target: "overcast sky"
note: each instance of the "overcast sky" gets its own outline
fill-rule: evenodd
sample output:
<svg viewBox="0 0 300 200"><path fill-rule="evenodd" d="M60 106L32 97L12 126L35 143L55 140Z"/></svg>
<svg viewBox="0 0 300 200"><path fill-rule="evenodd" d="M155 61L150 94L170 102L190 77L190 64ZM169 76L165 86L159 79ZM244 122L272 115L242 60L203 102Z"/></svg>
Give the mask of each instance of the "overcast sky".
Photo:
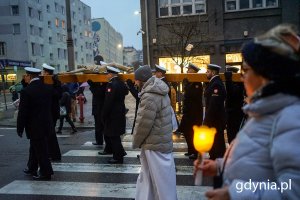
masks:
<svg viewBox="0 0 300 200"><path fill-rule="evenodd" d="M112 26L117 31L121 33L123 37L123 44L126 48L126 46L133 46L138 50L142 50L142 43L141 34L137 35L137 33L141 27L141 19L140 15L135 15L134 12L136 11L140 11L140 0L81 0L82 2L91 7L92 18L100 18L104 17Z"/></svg>

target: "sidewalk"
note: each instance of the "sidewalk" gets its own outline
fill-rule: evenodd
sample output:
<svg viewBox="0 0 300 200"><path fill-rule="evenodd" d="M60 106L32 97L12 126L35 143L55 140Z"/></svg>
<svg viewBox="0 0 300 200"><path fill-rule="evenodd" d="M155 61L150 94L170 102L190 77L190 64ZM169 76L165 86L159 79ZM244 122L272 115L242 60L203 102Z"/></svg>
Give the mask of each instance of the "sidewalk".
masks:
<svg viewBox="0 0 300 200"><path fill-rule="evenodd" d="M94 127L94 118L92 114L92 95L88 87L87 86L84 92L87 102L83 105L84 119L83 123L81 123L79 119L80 113L79 103L78 105L77 103L77 114L76 121L74 124L77 129L93 129ZM16 127L16 114L15 116L16 108L12 105L8 107L8 110L5 110L5 107L1 106L0 109L0 126L11 127ZM125 103L126 106L129 110L126 116L126 129L131 129L133 122L135 110L135 101L134 97L130 94L126 96ZM63 128L65 129L65 128L69 129L69 125L66 121ZM57 124L57 126L59 122L58 120ZM10 103L12 102L7 102Z"/></svg>

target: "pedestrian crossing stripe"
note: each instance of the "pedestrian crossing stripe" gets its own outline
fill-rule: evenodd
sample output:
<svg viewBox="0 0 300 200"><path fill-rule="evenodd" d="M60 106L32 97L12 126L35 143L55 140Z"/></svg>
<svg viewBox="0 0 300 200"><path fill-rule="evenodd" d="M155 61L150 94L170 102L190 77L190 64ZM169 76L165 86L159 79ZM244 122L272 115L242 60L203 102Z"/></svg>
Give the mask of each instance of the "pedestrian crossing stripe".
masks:
<svg viewBox="0 0 300 200"><path fill-rule="evenodd" d="M179 143L175 142L177 143L173 143L173 148L176 149L182 149L186 148L185 149L187 148L187 144L185 143ZM123 147L126 148L131 148L132 146L132 142L124 141L126 142L122 142ZM95 146L97 145L93 145L91 141L89 141L85 143L81 146ZM126 140L125 138L124 140Z"/></svg>
<svg viewBox="0 0 300 200"><path fill-rule="evenodd" d="M136 191L136 184L97 183L81 182L40 181L16 180L7 185L0 189L0 194L11 194L34 195L40 195L63 196L91 197L114 198L134 198ZM200 200L204 199L204 193L209 190L211 190L211 187L203 186L177 186L176 188L177 190L178 200L187 200L185 199L193 200L195 199Z"/></svg>
<svg viewBox="0 0 300 200"><path fill-rule="evenodd" d="M52 163L52 166L54 171L65 172L76 172L97 173L113 173L132 174L139 174L139 173L141 169L141 165L137 164L105 164L85 163ZM183 166L179 165L181 166L176 166L176 174L179 175L186 175L191 176L193 172L193 166Z"/></svg>
<svg viewBox="0 0 300 200"><path fill-rule="evenodd" d="M65 156L70 156L79 157L77 156L84 157L112 157L112 155L100 155L98 154L99 150L71 150L62 155ZM126 151L127 155L125 157L131 158L135 158L140 154L140 150L136 151ZM185 156L184 157L184 152L173 152L174 159L175 158L180 158L178 159L189 158Z"/></svg>
<svg viewBox="0 0 300 200"><path fill-rule="evenodd" d="M70 135L56 135L58 139L59 138L67 138L72 136Z"/></svg>

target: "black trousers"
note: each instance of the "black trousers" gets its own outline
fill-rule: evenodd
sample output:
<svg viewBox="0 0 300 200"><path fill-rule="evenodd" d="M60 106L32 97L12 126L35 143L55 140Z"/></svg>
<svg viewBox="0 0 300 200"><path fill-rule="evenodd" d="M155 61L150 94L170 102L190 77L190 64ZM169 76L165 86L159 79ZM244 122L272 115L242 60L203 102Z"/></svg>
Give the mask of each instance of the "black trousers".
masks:
<svg viewBox="0 0 300 200"><path fill-rule="evenodd" d="M209 153L210 155L210 159L214 160L214 159L218 158L222 158L224 155L226 148L225 146L224 131L223 129L217 129L217 133L215 134L214 141L213 145Z"/></svg>
<svg viewBox="0 0 300 200"><path fill-rule="evenodd" d="M31 171L37 171L40 166L40 171L39 169L40 174L45 176L52 175L53 173L53 171L51 163L48 157L48 154L47 139L45 138L41 139L30 139L29 159L27 165L28 169Z"/></svg>
<svg viewBox="0 0 300 200"><path fill-rule="evenodd" d="M101 117L98 115L94 115L95 127L95 137L96 143L102 145L103 143L103 132L104 126L101 120Z"/></svg>
<svg viewBox="0 0 300 200"><path fill-rule="evenodd" d="M64 116L60 116L60 123L59 128L60 132L63 126L64 120L65 118L66 120L70 125L72 128L72 129L76 129L75 128L74 124L70 118L70 115L68 114Z"/></svg>
<svg viewBox="0 0 300 200"><path fill-rule="evenodd" d="M191 154L196 154L198 153L194 146L193 141L194 136L194 132L192 128L193 125L191 124L186 124L190 127L186 127L186 129L184 131L184 137L185 137L188 149L188 153Z"/></svg>
<svg viewBox="0 0 300 200"><path fill-rule="evenodd" d="M105 137L106 139L105 143L106 141L105 151L108 152L113 153L113 158L117 160L122 160L126 153L122 145L121 141L121 137L119 136L114 136L112 137Z"/></svg>
<svg viewBox="0 0 300 200"><path fill-rule="evenodd" d="M52 132L48 138L48 147L49 157L53 160L60 160L61 158L61 153L60 148L58 142L58 141L55 130L56 124L57 119L53 119L54 127Z"/></svg>

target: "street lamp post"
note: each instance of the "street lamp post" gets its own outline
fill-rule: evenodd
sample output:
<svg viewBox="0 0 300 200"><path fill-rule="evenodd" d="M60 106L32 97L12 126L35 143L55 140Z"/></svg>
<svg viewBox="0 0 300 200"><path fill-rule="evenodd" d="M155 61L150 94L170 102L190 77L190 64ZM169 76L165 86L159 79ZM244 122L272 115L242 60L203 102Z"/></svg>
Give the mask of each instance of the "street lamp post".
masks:
<svg viewBox="0 0 300 200"><path fill-rule="evenodd" d="M147 53L147 63L150 67L150 54L149 39L149 34L148 19L148 4L147 0L145 0L145 19L146 33L146 37Z"/></svg>
<svg viewBox="0 0 300 200"><path fill-rule="evenodd" d="M67 30L67 46L68 58L68 62L69 70L71 71L75 69L74 52L74 47L72 35L72 31L71 14L71 9L70 0L67 0L65 1L66 5L66 12Z"/></svg>

